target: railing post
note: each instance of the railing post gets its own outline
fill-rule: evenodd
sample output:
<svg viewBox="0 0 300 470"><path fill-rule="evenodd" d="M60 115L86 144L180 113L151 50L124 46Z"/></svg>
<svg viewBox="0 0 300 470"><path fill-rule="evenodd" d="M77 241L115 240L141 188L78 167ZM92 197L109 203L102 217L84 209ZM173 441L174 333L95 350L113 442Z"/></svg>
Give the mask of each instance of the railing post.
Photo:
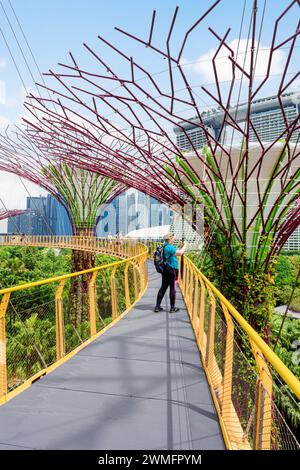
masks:
<svg viewBox="0 0 300 470"><path fill-rule="evenodd" d="M134 286L135 296L135 300L137 299L139 294L138 283L137 268L138 270L137 265L134 265L133 269L134 279Z"/></svg>
<svg viewBox="0 0 300 470"><path fill-rule="evenodd" d="M114 267L112 271L110 279L111 290L111 294L112 312L112 320L114 320L116 319L118 315L117 308L116 289L115 283L115 279L116 267Z"/></svg>
<svg viewBox="0 0 300 470"><path fill-rule="evenodd" d="M214 349L215 327L216 304L215 298L210 288L207 288L208 290L210 301L210 306L209 325L207 343L206 357L206 361L207 367L210 373L214 372L213 371L213 365Z"/></svg>
<svg viewBox="0 0 300 470"><path fill-rule="evenodd" d="M62 280L60 283L56 293L55 302L56 300L56 356L57 360L58 360L63 357L65 353L64 344L64 324L63 315L62 294L65 283L65 280Z"/></svg>
<svg viewBox="0 0 300 470"><path fill-rule="evenodd" d="M7 372L6 349L6 313L10 297L10 292L3 295L0 306L0 397L6 395L7 391Z"/></svg>
<svg viewBox="0 0 300 470"><path fill-rule="evenodd" d="M126 305L126 309L129 309L131 305L130 296L129 286L128 271L129 267L129 263L126 263L125 270L124 269L125 281L125 293Z"/></svg>
<svg viewBox="0 0 300 470"><path fill-rule="evenodd" d="M89 285L89 296L90 316L90 334L92 338L97 332L96 317L96 301L95 284L98 271L94 271L90 280Z"/></svg>
<svg viewBox="0 0 300 470"><path fill-rule="evenodd" d="M198 299L199 294L198 287L199 282L198 280L196 272L195 275L195 286L193 304L192 317L192 321L195 327L196 323L196 319L198 324Z"/></svg>
<svg viewBox="0 0 300 470"><path fill-rule="evenodd" d="M234 335L234 325L231 316L228 311L227 307L222 303L222 308L227 326L226 333L225 359L224 364L223 387L222 399L221 404L221 410L224 422L230 424L231 420L232 398L231 399L232 391L232 384L233 362Z"/></svg>
<svg viewBox="0 0 300 470"><path fill-rule="evenodd" d="M254 450L269 450L271 447L272 412L272 377L269 369L263 355L254 342L250 339L249 339L253 352L259 373L259 377L257 385L256 408L254 439Z"/></svg>

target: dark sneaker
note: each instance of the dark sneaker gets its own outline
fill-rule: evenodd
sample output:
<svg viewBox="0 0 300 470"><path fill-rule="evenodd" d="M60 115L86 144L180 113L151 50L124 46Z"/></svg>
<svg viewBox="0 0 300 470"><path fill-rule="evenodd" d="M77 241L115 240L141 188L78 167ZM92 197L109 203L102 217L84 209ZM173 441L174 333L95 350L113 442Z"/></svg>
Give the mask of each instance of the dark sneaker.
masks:
<svg viewBox="0 0 300 470"><path fill-rule="evenodd" d="M156 306L154 310L154 312L158 312L163 311L163 308L161 307Z"/></svg>
<svg viewBox="0 0 300 470"><path fill-rule="evenodd" d="M170 313L174 313L179 311L181 309L177 307L174 307L170 309Z"/></svg>

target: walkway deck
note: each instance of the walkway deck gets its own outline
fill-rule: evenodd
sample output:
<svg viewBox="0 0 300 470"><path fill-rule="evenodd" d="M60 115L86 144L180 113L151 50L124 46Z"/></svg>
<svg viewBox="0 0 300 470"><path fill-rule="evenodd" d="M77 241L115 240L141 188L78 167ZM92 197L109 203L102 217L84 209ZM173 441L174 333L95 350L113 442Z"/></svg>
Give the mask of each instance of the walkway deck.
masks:
<svg viewBox="0 0 300 470"><path fill-rule="evenodd" d="M181 309L180 313L170 314L165 312L153 313L153 301L156 295L160 279L150 266L149 287L145 295L130 313L98 339L53 372L42 378L25 391L0 408L0 449L160 449L164 450L181 449L225 449L217 417L200 359L194 336L181 295L179 295L177 304Z"/></svg>

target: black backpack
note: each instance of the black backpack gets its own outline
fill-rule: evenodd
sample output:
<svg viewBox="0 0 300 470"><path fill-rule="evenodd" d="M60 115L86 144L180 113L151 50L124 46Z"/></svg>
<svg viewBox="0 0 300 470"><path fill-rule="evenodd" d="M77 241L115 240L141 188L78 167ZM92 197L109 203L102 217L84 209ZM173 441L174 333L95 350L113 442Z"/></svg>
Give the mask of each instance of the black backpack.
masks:
<svg viewBox="0 0 300 470"><path fill-rule="evenodd" d="M165 263L163 254L164 246L166 245L158 245L156 250L154 253L154 265L156 269L157 272L161 274L164 272L165 268Z"/></svg>

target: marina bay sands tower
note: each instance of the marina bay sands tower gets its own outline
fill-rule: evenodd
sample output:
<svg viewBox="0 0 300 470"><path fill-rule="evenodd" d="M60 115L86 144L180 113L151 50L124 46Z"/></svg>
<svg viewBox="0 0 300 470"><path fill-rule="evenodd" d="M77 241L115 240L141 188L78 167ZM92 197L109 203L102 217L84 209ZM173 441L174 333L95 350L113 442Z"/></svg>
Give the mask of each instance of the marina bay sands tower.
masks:
<svg viewBox="0 0 300 470"><path fill-rule="evenodd" d="M251 110L251 119L255 127L257 133L262 142L273 142L286 128L278 100L276 96L265 97L258 99L253 102ZM192 150L192 143L197 148L201 148L207 144L205 132L197 126L199 122L198 118L189 119L196 124L183 122L173 128L176 136L177 144L181 149L188 151ZM296 119L300 111L300 90L288 93L282 95L282 102L288 122L291 122ZM203 122L214 136L218 136L221 124L224 118L224 111L218 107L204 111L201 115ZM300 250L300 228L299 226L289 238L285 246L285 250ZM245 121L247 109L247 103L241 103L236 108L236 112L237 122L242 123ZM235 136L228 132L228 128L225 127L222 137L224 144L236 143ZM300 139L299 130L292 135L291 141L299 145ZM251 127L250 132L250 138L253 143L258 141ZM191 142L188 139L182 128L184 128L189 137Z"/></svg>

